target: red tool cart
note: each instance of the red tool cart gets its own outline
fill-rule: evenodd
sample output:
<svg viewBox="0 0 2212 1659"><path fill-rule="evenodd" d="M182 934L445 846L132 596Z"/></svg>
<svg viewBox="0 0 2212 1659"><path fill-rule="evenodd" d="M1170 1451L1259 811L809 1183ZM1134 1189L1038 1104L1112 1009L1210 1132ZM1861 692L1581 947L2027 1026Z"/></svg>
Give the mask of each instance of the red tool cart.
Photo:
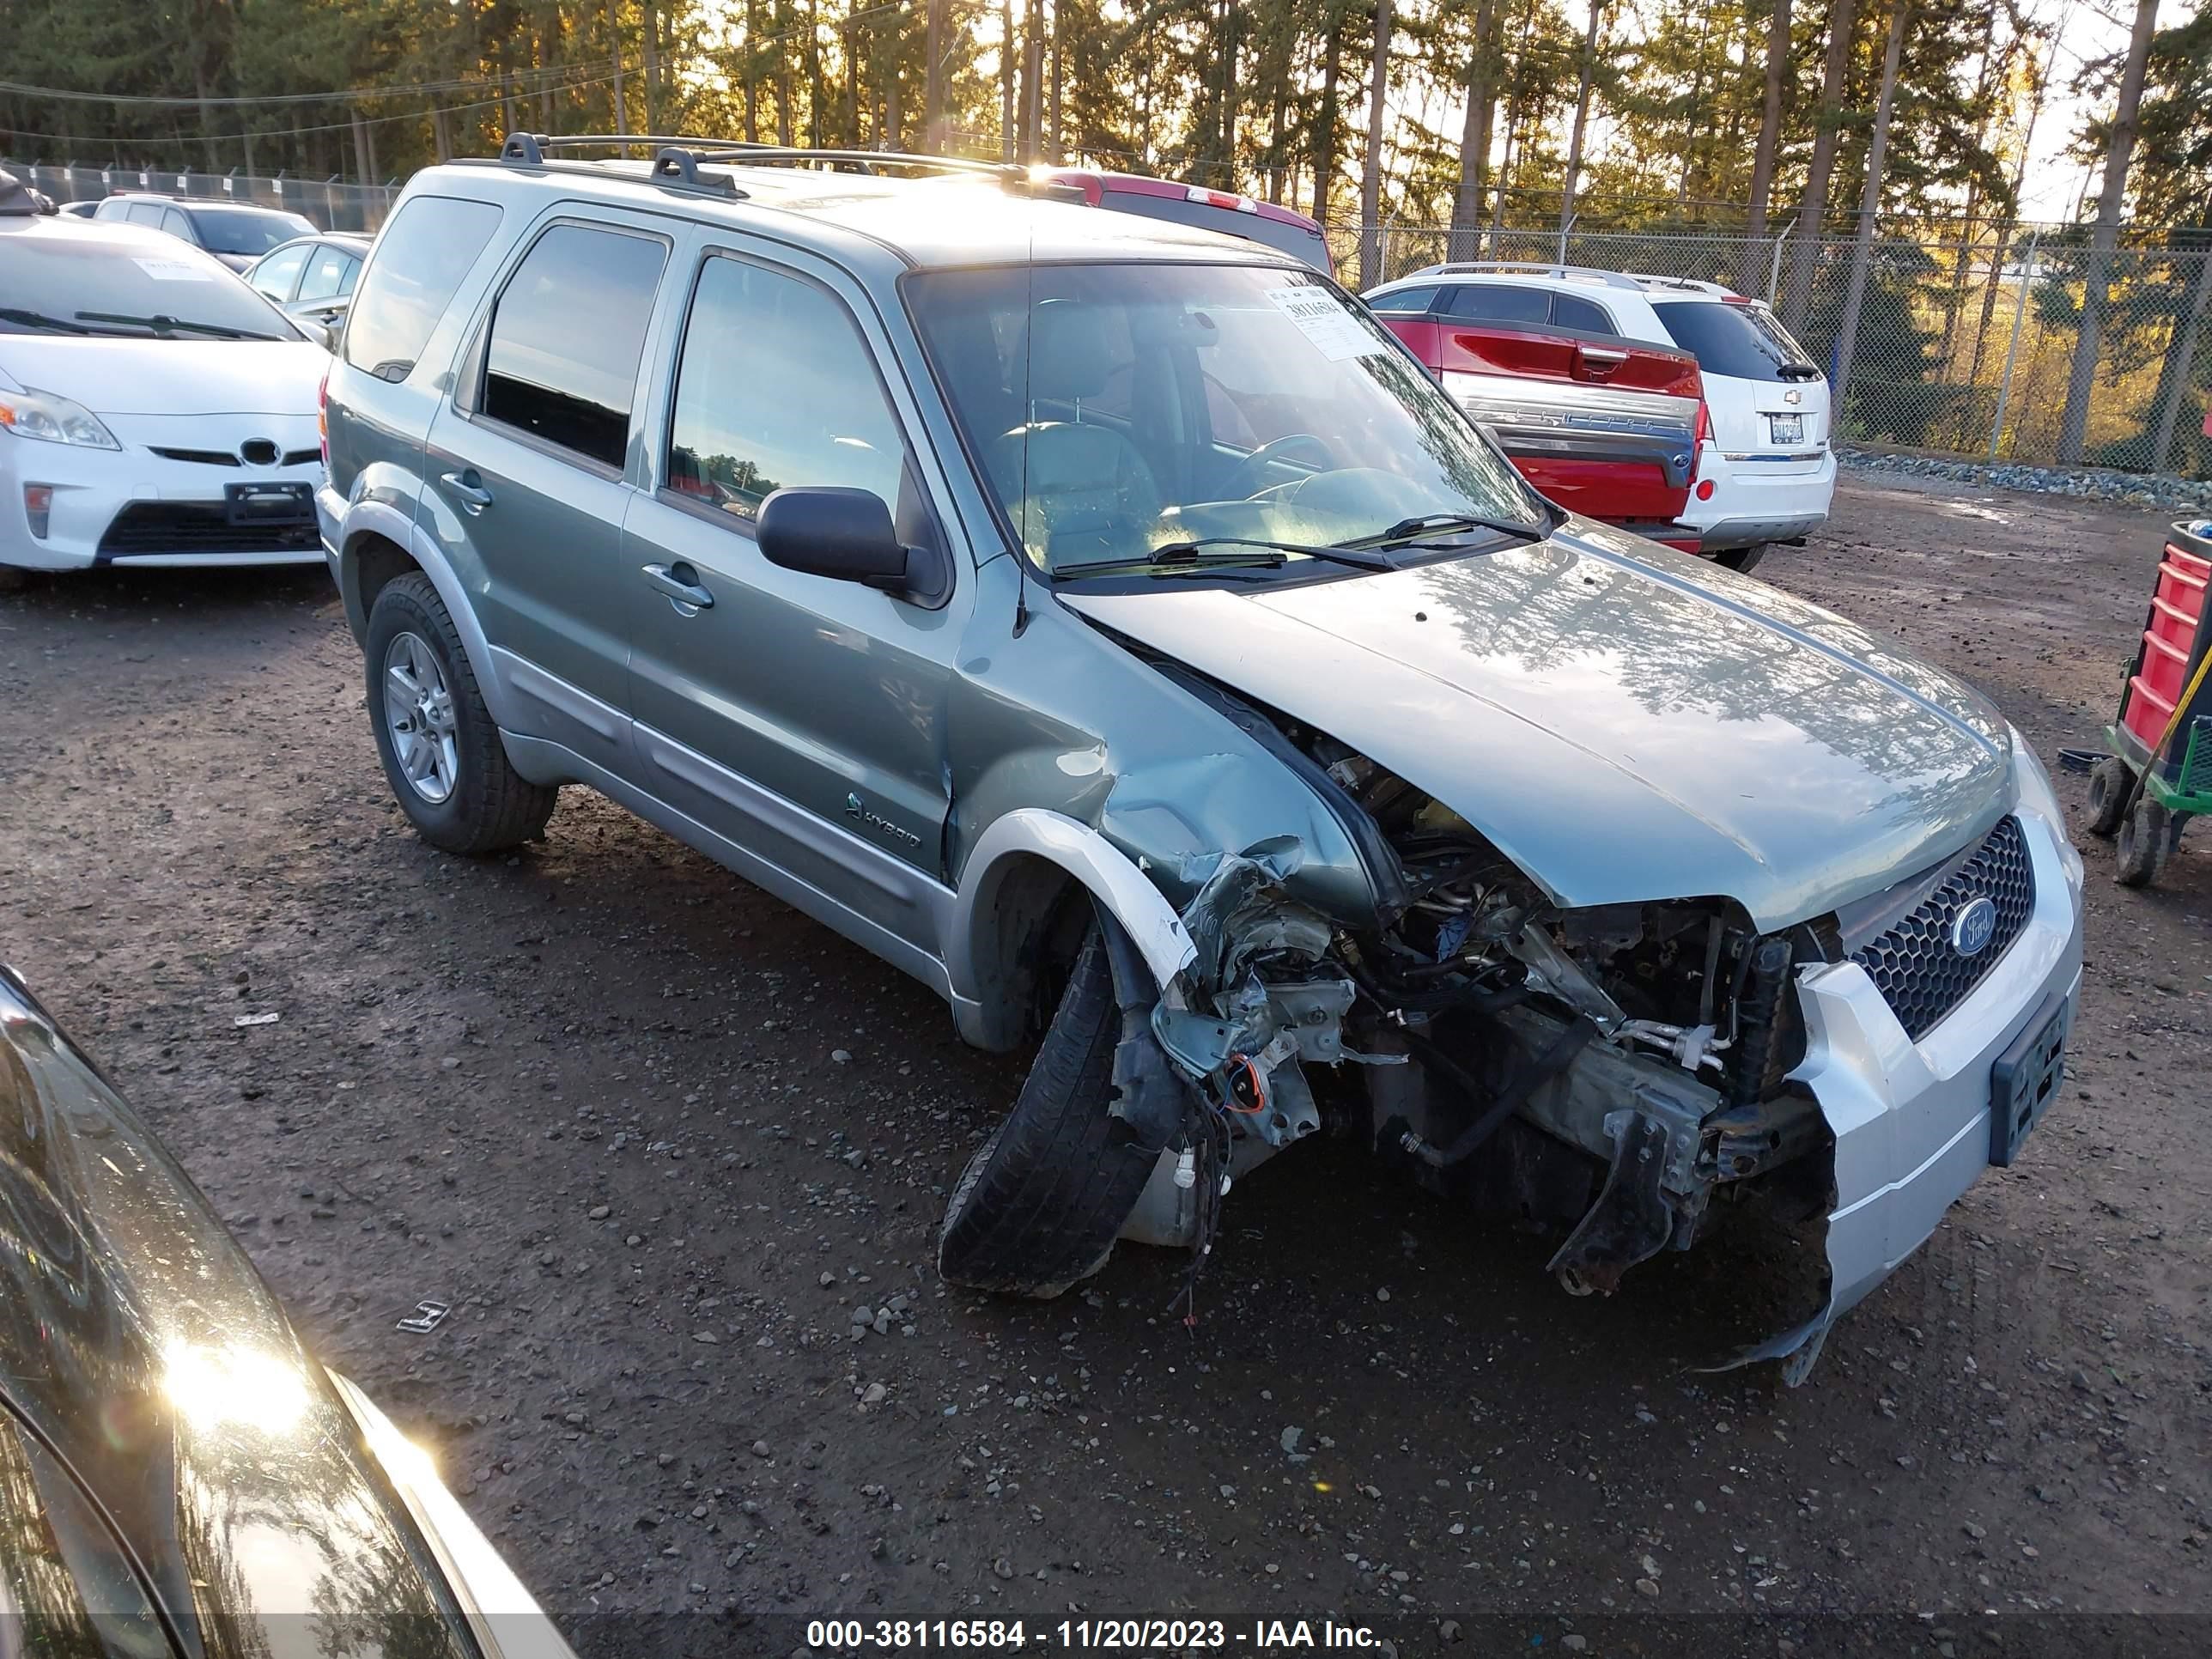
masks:
<svg viewBox="0 0 2212 1659"><path fill-rule="evenodd" d="M2117 720L2105 730L2108 756L2096 765L2090 776L2091 830L2102 836L2118 836L2118 878L2124 885L2142 886L2155 881L2189 817L2212 811L2212 692L2206 669L2212 665L2212 608L2205 602L2212 580L2212 520L2173 525L2166 543L2141 640L2123 691Z"/></svg>

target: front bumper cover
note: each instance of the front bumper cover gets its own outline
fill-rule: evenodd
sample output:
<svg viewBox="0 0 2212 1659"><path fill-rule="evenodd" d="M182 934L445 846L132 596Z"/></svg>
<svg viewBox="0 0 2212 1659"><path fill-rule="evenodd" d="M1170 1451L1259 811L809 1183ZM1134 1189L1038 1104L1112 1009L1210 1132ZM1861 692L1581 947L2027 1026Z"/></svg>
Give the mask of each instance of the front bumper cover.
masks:
<svg viewBox="0 0 2212 1659"><path fill-rule="evenodd" d="M1792 1075L1810 1088L1834 1137L1834 1202L1826 1226L1830 1284L1824 1306L1813 1319L1738 1356L1731 1364L1778 1358L1792 1386L1808 1375L1832 1324L1915 1252L1990 1163L1991 1067L2059 996L2070 1027L2081 985L2082 915L2079 888L2069 878L2053 830L2040 817L2020 814L2033 866L2038 900L2028 922L2003 958L1954 1011L1916 1043L1910 1039L1863 969L1853 962L1817 964L1801 970L1798 985L1808 1034L1806 1058Z"/></svg>

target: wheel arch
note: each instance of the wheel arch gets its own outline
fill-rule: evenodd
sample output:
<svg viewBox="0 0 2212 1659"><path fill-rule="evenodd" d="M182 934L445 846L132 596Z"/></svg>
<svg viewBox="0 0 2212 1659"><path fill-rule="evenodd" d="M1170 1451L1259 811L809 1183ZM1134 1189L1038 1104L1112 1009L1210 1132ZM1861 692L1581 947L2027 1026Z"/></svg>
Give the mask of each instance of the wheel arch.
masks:
<svg viewBox="0 0 2212 1659"><path fill-rule="evenodd" d="M358 501L348 514L339 544L337 581L348 620L358 641L366 640L368 616L377 592L392 580L413 569L429 579L451 617L482 696L495 722L504 729L512 729L504 680L495 671L490 646L459 576L441 550L398 507L378 500Z"/></svg>
<svg viewBox="0 0 2212 1659"><path fill-rule="evenodd" d="M1196 958L1195 948L1172 906L1138 866L1095 830L1063 813L1024 807L1002 815L981 836L963 867L947 921L945 960L957 1020L964 1040L988 1051L1006 1052L1023 1042L1036 994L1038 956L1067 899L1079 889L1124 930L1160 986L1168 986Z"/></svg>

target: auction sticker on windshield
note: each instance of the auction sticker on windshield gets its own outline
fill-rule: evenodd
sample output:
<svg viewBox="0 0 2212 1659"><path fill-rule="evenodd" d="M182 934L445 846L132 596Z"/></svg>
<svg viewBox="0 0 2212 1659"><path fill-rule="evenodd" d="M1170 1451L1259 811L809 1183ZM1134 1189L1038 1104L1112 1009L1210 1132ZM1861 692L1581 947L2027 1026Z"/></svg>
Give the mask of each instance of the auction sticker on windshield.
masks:
<svg viewBox="0 0 2212 1659"><path fill-rule="evenodd" d="M155 281L206 283L215 280L209 272L187 262L160 258L134 258L133 262Z"/></svg>
<svg viewBox="0 0 2212 1659"><path fill-rule="evenodd" d="M1381 353L1389 348L1361 325L1356 318L1324 289L1313 287L1288 287L1266 290L1266 297L1291 319L1328 361L1339 361Z"/></svg>

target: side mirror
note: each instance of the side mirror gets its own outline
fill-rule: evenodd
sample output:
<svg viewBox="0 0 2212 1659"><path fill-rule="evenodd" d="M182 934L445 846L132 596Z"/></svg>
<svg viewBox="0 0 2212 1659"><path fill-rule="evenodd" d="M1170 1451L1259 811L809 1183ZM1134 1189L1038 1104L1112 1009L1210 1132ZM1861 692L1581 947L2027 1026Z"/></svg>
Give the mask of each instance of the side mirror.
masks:
<svg viewBox="0 0 2212 1659"><path fill-rule="evenodd" d="M336 354L339 329L337 325L318 319L302 317L295 319L297 325L314 342L328 352Z"/></svg>
<svg viewBox="0 0 2212 1659"><path fill-rule="evenodd" d="M899 542L889 507L875 493L854 487L787 487L773 491L761 503L755 526L756 540L763 556L780 567L838 580L859 582L896 594L906 594L913 586L909 550Z"/></svg>

